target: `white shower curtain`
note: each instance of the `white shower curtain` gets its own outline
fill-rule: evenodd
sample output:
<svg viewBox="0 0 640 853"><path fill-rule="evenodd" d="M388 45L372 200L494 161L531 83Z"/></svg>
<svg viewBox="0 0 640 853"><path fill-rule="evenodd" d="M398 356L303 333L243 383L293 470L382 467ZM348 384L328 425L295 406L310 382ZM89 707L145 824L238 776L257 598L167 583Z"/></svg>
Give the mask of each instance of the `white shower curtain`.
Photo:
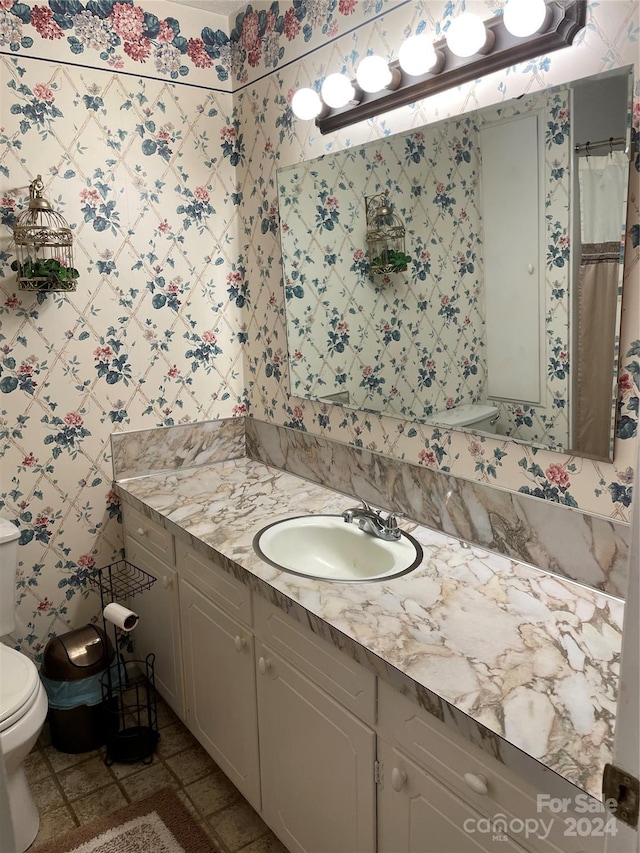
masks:
<svg viewBox="0 0 640 853"><path fill-rule="evenodd" d="M620 244L624 227L623 200L625 196L628 180L629 160L625 152L615 151L603 156L589 156L580 158L579 165L581 226L582 245L613 242Z"/></svg>
<svg viewBox="0 0 640 853"><path fill-rule="evenodd" d="M612 387L611 368L614 359L620 252L625 226L624 200L628 181L629 159L623 152L612 152L604 156L590 156L579 159L579 172L582 251L578 285L577 308L577 346L576 449L585 454L602 457L607 455L610 437Z"/></svg>

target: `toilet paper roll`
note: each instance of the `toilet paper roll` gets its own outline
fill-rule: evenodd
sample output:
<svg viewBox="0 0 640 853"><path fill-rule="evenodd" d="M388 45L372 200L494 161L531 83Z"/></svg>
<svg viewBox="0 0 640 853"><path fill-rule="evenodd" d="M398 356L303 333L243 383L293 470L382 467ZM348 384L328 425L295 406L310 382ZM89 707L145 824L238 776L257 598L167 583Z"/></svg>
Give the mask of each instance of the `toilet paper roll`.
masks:
<svg viewBox="0 0 640 853"><path fill-rule="evenodd" d="M126 631L132 631L137 625L140 617L134 612L115 602L112 602L105 607L103 611L103 616L105 620L110 622L120 628Z"/></svg>

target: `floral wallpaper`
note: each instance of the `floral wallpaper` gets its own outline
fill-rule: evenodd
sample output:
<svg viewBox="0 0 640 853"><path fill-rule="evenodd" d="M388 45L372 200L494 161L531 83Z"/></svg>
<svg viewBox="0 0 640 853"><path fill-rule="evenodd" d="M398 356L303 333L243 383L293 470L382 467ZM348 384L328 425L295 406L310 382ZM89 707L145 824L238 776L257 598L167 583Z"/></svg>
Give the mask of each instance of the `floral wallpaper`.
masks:
<svg viewBox="0 0 640 853"><path fill-rule="evenodd" d="M238 202L235 163L241 139L229 94L104 71L4 55L0 57L0 467L0 514L16 520L20 529L18 629L14 639L38 656L47 637L84 623L96 613L97 598L79 585L87 571L119 557L122 544L118 502L111 488L110 434L116 431L243 415L247 409L241 356L243 279L238 280L236 245ZM74 262L80 274L75 293L40 295L16 290L10 226L28 201L28 183L41 172L48 201L68 220L74 232Z"/></svg>
<svg viewBox="0 0 640 853"><path fill-rule="evenodd" d="M37 658L50 635L81 625L95 614L98 601L81 586L86 570L111 561L122 545L117 501L111 489L110 434L118 431L251 414L257 418L380 451L405 460L617 519L628 519L638 404L638 192L634 189L628 240L630 246L621 344L620 425L613 465L459 433L450 433L387 417L361 414L290 396L278 227L277 168L412 128L507 98L634 61L637 55L638 5L629 1L589 4L589 26L573 47L323 138L312 123L295 121L287 104L294 89L340 69L350 70L371 49L393 57L402 36L427 24L441 33L464 2L294 0L239 15L235 21L163 1L43 0L32 2L0 1L0 513L17 521L20 531L18 628L13 639ZM47 197L73 227L79 280L76 292L43 296L18 291L12 267L11 224L28 201L28 184L40 172ZM484 0L479 5L488 16L501 8L499 0Z"/></svg>
<svg viewBox="0 0 640 853"><path fill-rule="evenodd" d="M292 394L299 397L326 398L339 393L354 408L422 422L442 411L467 403L487 402L486 322L482 198L482 128L497 121L533 113L540 114L540 133L545 155L541 165L545 224L546 260L542 280L546 361L543 402L535 406L499 401L500 433L557 449L568 447L569 314L568 310L570 126L567 91L559 91L473 112L459 119L441 121L416 130L284 168L277 173ZM384 193L405 228L405 249L410 259L405 272L371 276L366 237L365 200Z"/></svg>
<svg viewBox="0 0 640 853"><path fill-rule="evenodd" d="M640 26L638 3L623 1L587 5L587 26L570 48L523 64L323 137L313 123L295 119L285 107L297 87L315 84L331 71L353 72L360 58L370 51L393 57L403 36L427 26L440 33L463 4L415 3L391 11L375 23L358 29L293 64L241 89L237 98L238 115L253 128L252 148L244 167L244 184L255 188L246 202L241 241L254 301L247 318L246 378L253 416L387 454L407 461L618 520L629 520L639 396L638 380L640 344L638 323L639 219L639 160L634 160L628 217L622 337L620 342L619 415L614 464L515 444L505 439L474 436L367 413L352 412L330 404L288 396L287 347L277 234L270 215L277 201L277 169L397 133L406 134L433 121L467 112L470 107L483 107L606 70L635 63ZM489 0L472 4L489 16L502 6ZM640 128L639 85L635 82L634 133Z"/></svg>

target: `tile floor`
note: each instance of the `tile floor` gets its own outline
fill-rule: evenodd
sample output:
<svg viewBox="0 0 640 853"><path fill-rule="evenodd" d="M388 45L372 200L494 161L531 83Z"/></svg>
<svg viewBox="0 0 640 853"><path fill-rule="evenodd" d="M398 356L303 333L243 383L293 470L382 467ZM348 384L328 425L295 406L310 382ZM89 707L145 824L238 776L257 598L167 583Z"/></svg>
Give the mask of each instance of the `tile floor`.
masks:
<svg viewBox="0 0 640 853"><path fill-rule="evenodd" d="M27 776L41 815L40 829L34 845L44 841L143 798L161 788L172 787L194 815L194 819L206 830L220 853L288 853L285 848L166 704L159 701L158 708L160 739L152 764L145 765L141 763L104 765L103 749L77 755L61 753L51 745L47 724L26 763Z"/></svg>

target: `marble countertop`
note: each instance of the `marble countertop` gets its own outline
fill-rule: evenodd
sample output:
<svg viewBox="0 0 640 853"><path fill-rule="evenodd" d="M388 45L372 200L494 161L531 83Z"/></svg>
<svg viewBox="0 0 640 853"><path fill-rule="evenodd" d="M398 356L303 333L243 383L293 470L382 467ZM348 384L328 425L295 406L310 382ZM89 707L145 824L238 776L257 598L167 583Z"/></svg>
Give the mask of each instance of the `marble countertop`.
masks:
<svg viewBox="0 0 640 853"><path fill-rule="evenodd" d="M200 467L118 481L115 487L122 500L145 512L175 534L212 549L229 571L274 601L279 593L317 619L309 624L329 639L359 659L446 722L505 762L504 747L511 745L600 799L603 765L611 760L624 604L620 600L512 560L463 543L447 535L401 520L400 526L419 541L425 553L422 565L412 573L392 580L372 583L337 584L290 575L264 563L253 551L252 538L265 524L296 515L340 512L355 503L352 498L244 457Z"/></svg>

